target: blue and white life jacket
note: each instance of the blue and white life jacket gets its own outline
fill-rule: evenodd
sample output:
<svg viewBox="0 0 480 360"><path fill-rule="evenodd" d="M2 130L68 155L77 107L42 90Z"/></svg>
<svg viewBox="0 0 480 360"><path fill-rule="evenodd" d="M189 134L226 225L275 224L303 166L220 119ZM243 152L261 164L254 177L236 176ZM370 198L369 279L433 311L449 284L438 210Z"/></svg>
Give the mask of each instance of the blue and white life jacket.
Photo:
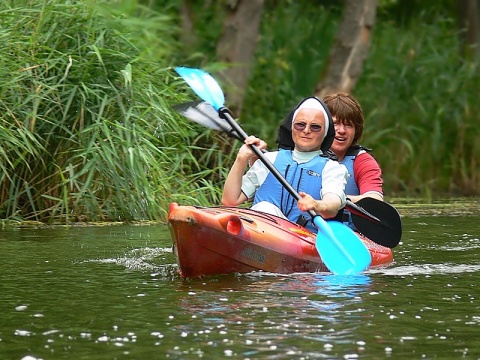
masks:
<svg viewBox="0 0 480 360"><path fill-rule="evenodd" d="M311 160L305 163L299 164L293 159L291 150L280 150L274 162L274 166L284 177L291 186L298 192L302 191L308 193L315 199L319 200L322 186L322 173L328 158L324 156L316 156ZM301 212L298 208L296 199L285 189L272 173L269 173L264 182L256 192L253 203L254 205L262 201L266 201L275 205L280 208L283 214L291 221L296 223L300 223L311 231L316 233L317 229L310 220L310 216ZM303 219L309 220L305 225Z"/></svg>

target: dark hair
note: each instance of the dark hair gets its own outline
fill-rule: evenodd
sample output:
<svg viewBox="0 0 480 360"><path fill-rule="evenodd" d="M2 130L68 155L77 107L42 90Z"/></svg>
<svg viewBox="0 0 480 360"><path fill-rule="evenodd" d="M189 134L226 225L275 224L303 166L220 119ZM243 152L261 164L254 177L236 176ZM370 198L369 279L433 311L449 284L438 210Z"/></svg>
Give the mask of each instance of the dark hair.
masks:
<svg viewBox="0 0 480 360"><path fill-rule="evenodd" d="M300 107L302 103L309 99L314 99L318 101L323 107L328 117L327 121L329 122L327 133L321 145L320 149L325 153L329 150L334 140L335 132L332 116L327 106L319 99L315 97L308 97L300 101L297 105L287 116L282 122L279 127L276 141L279 149L284 149L293 150L296 144L293 142L292 133L291 127L292 127L293 116L296 110Z"/></svg>
<svg viewBox="0 0 480 360"><path fill-rule="evenodd" d="M363 111L358 101L352 96L346 93L341 92L328 95L324 98L325 105L327 105L333 117L341 123L352 123L355 129L355 134L352 145L356 145L363 135L364 119Z"/></svg>

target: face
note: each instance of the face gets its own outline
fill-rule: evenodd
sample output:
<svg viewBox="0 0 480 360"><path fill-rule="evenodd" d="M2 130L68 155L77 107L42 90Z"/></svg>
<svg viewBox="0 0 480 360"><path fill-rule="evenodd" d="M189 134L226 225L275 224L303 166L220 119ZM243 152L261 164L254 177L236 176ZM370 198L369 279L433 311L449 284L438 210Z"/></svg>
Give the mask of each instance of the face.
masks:
<svg viewBox="0 0 480 360"><path fill-rule="evenodd" d="M295 149L299 151L305 152L319 150L323 141L325 133L325 120L322 110L305 108L298 112L293 122L292 133L292 137L295 144Z"/></svg>
<svg viewBox="0 0 480 360"><path fill-rule="evenodd" d="M348 149L352 144L355 136L355 127L351 122L339 121L334 116L333 118L334 125L335 131L335 137L331 149L339 158L339 160L342 160L346 153Z"/></svg>

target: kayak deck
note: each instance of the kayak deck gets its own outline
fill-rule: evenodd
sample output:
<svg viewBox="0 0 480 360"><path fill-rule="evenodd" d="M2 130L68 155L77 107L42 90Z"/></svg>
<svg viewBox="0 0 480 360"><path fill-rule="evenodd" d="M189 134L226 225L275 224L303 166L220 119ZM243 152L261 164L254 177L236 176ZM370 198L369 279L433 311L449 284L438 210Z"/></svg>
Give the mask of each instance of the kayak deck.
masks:
<svg viewBox="0 0 480 360"><path fill-rule="evenodd" d="M185 278L190 278L211 275L260 271L284 274L302 272L328 272L315 246L317 235L303 227L276 216L252 210L234 207L210 207L180 206L173 202L169 207L168 223L172 238L174 249L178 262L180 275ZM393 260L393 250L377 244L359 234L371 254L372 260L370 268L389 265Z"/></svg>

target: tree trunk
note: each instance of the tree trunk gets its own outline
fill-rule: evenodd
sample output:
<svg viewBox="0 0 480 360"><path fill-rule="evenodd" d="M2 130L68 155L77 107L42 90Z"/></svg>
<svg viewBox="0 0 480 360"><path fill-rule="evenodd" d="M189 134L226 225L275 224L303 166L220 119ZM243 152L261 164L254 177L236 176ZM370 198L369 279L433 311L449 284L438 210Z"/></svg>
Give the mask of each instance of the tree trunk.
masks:
<svg viewBox="0 0 480 360"><path fill-rule="evenodd" d="M461 48L461 55L466 59L473 59L480 56L480 0L457 0L457 4L459 17L459 21Z"/></svg>
<svg viewBox="0 0 480 360"><path fill-rule="evenodd" d="M337 30L334 43L324 72L315 90L315 95L320 98L330 93L339 91L351 93L360 76L364 62L367 56L373 27L376 16L377 0L346 0L343 14L343 18Z"/></svg>
<svg viewBox="0 0 480 360"><path fill-rule="evenodd" d="M227 0L226 5L227 10L223 27L222 35L217 46L217 60L232 65L227 69L223 70L219 75L225 92L229 107L237 116L240 114L249 79L251 65L257 44L264 2L264 0Z"/></svg>

